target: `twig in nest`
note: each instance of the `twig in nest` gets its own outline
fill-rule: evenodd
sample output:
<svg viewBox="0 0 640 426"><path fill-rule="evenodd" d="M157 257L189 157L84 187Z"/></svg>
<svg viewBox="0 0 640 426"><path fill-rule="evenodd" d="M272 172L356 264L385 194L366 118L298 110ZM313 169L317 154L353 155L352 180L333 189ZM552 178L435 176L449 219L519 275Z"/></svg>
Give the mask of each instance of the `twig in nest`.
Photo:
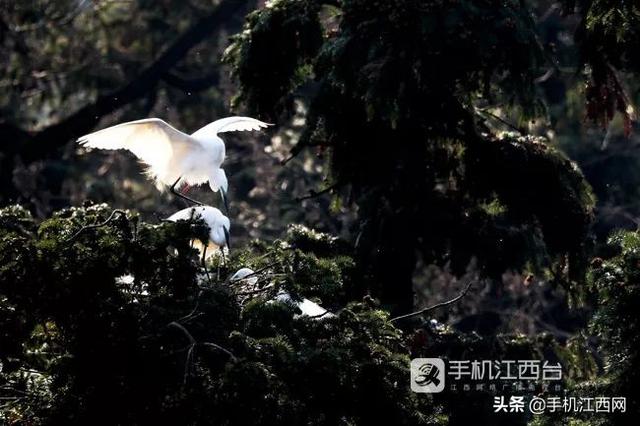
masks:
<svg viewBox="0 0 640 426"><path fill-rule="evenodd" d="M173 327L183 332L183 333L188 339L190 343L188 351L186 356L184 370L184 376L183 381L185 385L186 385L189 374L190 363L192 362L193 357L193 353L196 343L197 343L195 339L187 329L176 321L173 321L166 326L168 327Z"/></svg>
<svg viewBox="0 0 640 426"><path fill-rule="evenodd" d="M324 312L320 314L308 316L308 318L314 319L321 318L325 316L333 313L328 310L325 309L325 312Z"/></svg>
<svg viewBox="0 0 640 426"><path fill-rule="evenodd" d="M68 242L73 242L80 234L89 229L96 229L107 225L114 220L116 214L123 215L126 217L126 212L119 209L115 209L111 214L104 222L96 224L90 225L86 225L84 226L74 234L65 241Z"/></svg>
<svg viewBox="0 0 640 426"><path fill-rule="evenodd" d="M193 361L195 348L199 344L203 346L221 351L228 355L231 360L235 362L237 361L237 357L230 351L217 344L210 342L206 342L198 343L188 330L182 325L175 321L173 321L166 326L169 327L174 327L181 331L188 339L190 343L189 344L185 362L183 383L186 385L190 372L190 367Z"/></svg>
<svg viewBox="0 0 640 426"><path fill-rule="evenodd" d="M187 315L182 317L176 321L176 324L178 324L177 321L187 321L193 317L197 312L199 307L200 302L200 298L201 298L203 294L203 290L200 290L196 298L196 302L194 307L191 312Z"/></svg>
<svg viewBox="0 0 640 426"><path fill-rule="evenodd" d="M248 291L236 292L235 291L234 295L251 295L255 294L272 289L273 287L274 289L274 285L269 285L262 288L257 289Z"/></svg>
<svg viewBox="0 0 640 426"><path fill-rule="evenodd" d="M393 322L422 315L436 309L450 305L458 301L464 297L467 293L471 287L474 282L472 279L465 288L459 295L452 299L426 308L418 311L406 314L392 318L390 321Z"/></svg>

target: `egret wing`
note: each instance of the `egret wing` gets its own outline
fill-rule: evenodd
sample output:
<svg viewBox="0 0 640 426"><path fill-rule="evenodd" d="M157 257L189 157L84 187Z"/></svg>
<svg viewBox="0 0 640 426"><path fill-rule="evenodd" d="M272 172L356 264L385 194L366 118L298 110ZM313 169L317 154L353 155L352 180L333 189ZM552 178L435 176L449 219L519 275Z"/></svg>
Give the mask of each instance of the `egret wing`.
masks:
<svg viewBox="0 0 640 426"><path fill-rule="evenodd" d="M302 314L312 317L317 316L322 316L327 314L327 310L322 307L316 303L308 299L304 298L298 303L298 307L302 312Z"/></svg>
<svg viewBox="0 0 640 426"><path fill-rule="evenodd" d="M216 135L219 133L237 131L253 131L262 129L273 125L250 117L237 116L233 116L217 120L198 130L191 135L195 138L208 138Z"/></svg>
<svg viewBox="0 0 640 426"><path fill-rule="evenodd" d="M199 144L188 135L176 129L161 119L151 118L124 123L110 127L84 136L78 139L78 143L86 147L111 150L126 149L130 151L150 167L152 173L157 176L165 174L172 158L176 160L176 156L185 155L192 150L200 148Z"/></svg>

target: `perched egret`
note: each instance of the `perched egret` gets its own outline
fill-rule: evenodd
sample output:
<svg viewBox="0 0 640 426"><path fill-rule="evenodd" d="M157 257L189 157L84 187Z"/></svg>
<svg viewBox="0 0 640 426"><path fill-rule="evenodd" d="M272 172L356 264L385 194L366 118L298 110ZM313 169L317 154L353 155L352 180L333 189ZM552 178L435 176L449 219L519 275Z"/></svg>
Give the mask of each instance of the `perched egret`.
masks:
<svg viewBox="0 0 640 426"><path fill-rule="evenodd" d="M288 292L281 290L270 303L276 301L296 306L301 312L300 316L306 316L314 318L329 317L333 317L335 315L311 300L304 298L300 301L296 301ZM229 278L229 282L236 283L246 282L247 284L254 285L258 282L258 278L253 270L247 267L243 267L237 271Z"/></svg>
<svg viewBox="0 0 640 426"><path fill-rule="evenodd" d="M163 184L169 186L172 193L186 200L199 205L204 205L174 190L177 184L197 185L208 182L214 192L220 191L223 202L228 212L228 183L226 175L221 166L225 158L225 143L217 134L225 132L259 130L272 125L249 117L234 116L217 120L188 135L176 129L161 119L151 118L119 124L78 138L78 143L86 147L112 150L125 149L130 151L148 166L147 175L154 180L160 189Z"/></svg>
<svg viewBox="0 0 640 426"><path fill-rule="evenodd" d="M183 209L170 216L167 220L174 222L181 220L195 220L202 219L209 228L209 240L206 246L202 242L194 241L194 245L201 253L203 262L219 248L221 252L225 246L229 249L229 237L230 221L219 209L209 206L196 206Z"/></svg>
<svg viewBox="0 0 640 426"><path fill-rule="evenodd" d="M252 269L244 267L237 271L229 278L229 282L233 283L238 282L246 281L246 283L252 286L258 283L258 277Z"/></svg>
<svg viewBox="0 0 640 426"><path fill-rule="evenodd" d="M288 292L284 291L280 291L276 297L275 300L285 303L295 305L302 312L299 316L307 316L312 318L331 317L335 315L327 310L316 303L308 299L304 298L300 301L294 300L292 296Z"/></svg>

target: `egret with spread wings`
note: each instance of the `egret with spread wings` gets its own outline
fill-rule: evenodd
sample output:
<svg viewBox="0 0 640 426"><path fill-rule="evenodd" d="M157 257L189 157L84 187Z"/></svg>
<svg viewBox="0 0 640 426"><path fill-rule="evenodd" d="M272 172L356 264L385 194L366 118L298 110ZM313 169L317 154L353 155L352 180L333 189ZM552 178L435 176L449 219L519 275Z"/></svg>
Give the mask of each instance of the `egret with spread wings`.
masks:
<svg viewBox="0 0 640 426"><path fill-rule="evenodd" d="M214 193L219 191L228 212L228 182L225 172L221 167L225 157L225 143L217 134L225 132L259 130L272 125L249 117L233 116L214 121L190 135L183 133L157 117L129 122L110 127L84 136L78 139L78 143L86 147L112 150L125 149L130 151L148 166L147 173L156 183L170 186L170 192L199 206L203 204L176 191L176 184L198 185L208 182Z"/></svg>

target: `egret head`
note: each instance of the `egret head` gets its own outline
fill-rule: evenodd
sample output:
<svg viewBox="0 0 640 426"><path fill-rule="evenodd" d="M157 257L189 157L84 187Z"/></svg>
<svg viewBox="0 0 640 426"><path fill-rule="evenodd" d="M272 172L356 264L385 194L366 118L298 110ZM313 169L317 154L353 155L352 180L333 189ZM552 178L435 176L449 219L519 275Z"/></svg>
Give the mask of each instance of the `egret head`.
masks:
<svg viewBox="0 0 640 426"><path fill-rule="evenodd" d="M210 229L210 238L213 243L220 247L225 247L229 248L230 236L230 221L218 208L208 207L207 217L205 219Z"/></svg>
<svg viewBox="0 0 640 426"><path fill-rule="evenodd" d="M167 220L171 221L186 220L203 220L209 228L209 241L219 247L229 246L229 239L230 220L217 208L209 206L197 206L184 209L170 216Z"/></svg>

